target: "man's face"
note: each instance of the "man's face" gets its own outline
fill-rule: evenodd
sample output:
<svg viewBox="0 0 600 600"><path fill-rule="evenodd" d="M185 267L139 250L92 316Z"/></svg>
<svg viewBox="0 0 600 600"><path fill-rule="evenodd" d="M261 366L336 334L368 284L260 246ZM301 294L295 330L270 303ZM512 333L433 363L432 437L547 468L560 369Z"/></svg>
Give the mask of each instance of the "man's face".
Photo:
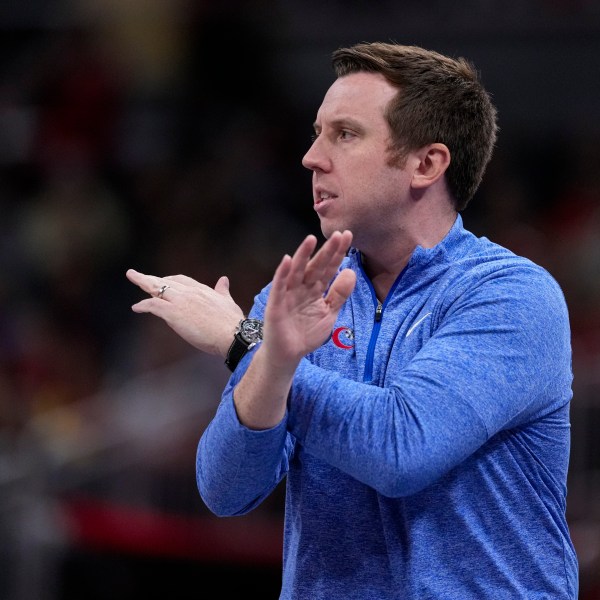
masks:
<svg viewBox="0 0 600 600"><path fill-rule="evenodd" d="M313 171L312 179L314 208L320 218L322 233L328 238L334 230L350 229L354 235L354 245L364 251L376 248L386 234L397 230L400 225L410 187L410 178L405 170L389 164L390 131L383 114L387 105L397 91L381 74L361 72L347 75L336 80L328 90L318 111L315 126L316 139L302 160L304 166Z"/></svg>

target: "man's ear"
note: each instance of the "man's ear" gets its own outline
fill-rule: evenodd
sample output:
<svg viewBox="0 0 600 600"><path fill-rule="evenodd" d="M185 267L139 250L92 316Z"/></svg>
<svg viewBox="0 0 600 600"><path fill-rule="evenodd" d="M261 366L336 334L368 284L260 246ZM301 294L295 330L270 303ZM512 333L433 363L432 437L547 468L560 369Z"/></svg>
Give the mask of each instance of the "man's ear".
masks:
<svg viewBox="0 0 600 600"><path fill-rule="evenodd" d="M434 143L423 147L416 153L420 160L413 174L412 183L412 187L416 189L423 189L430 186L442 178L448 167L451 159L449 149L445 144L439 143Z"/></svg>

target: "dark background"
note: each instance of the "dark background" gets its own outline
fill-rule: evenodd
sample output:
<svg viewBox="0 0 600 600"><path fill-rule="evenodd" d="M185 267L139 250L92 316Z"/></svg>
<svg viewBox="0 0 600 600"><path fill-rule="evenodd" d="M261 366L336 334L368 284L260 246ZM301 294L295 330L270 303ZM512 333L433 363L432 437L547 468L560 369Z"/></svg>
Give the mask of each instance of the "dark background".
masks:
<svg viewBox="0 0 600 600"><path fill-rule="evenodd" d="M220 597L276 598L280 579L282 489L246 518L218 519L210 515L195 490L195 444L217 404L227 373L220 359L197 355L158 319L129 311L141 293L124 278L128 267L160 275L184 273L213 286L220 274L230 275L233 296L248 310L255 293L269 280L277 262L309 232L319 233L313 210L309 174L299 162L309 145L314 114L333 78L328 57L337 46L376 40L416 44L474 61L498 108L501 129L496 152L480 191L463 215L467 227L545 265L562 285L571 311L574 357L573 439L567 515L581 564L581 600L600 599L600 285L600 160L597 148L600 129L600 2L589 0L474 0L466 2L262 0L208 2L179 0L27 0L0 4L0 497L0 598L7 600L205 598L216 588Z"/></svg>

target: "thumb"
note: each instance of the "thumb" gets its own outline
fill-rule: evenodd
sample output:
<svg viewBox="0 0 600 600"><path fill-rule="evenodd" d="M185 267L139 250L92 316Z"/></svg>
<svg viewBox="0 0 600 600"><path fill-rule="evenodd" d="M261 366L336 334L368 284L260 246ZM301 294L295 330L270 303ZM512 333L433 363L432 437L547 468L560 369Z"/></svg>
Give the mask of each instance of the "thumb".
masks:
<svg viewBox="0 0 600 600"><path fill-rule="evenodd" d="M229 290L229 281L228 277L224 275L220 277L214 287L215 291L223 295L230 295Z"/></svg>
<svg viewBox="0 0 600 600"><path fill-rule="evenodd" d="M325 300L330 307L335 311L338 311L353 291L356 281L356 274L350 269L343 269L338 275L331 285L326 296Z"/></svg>

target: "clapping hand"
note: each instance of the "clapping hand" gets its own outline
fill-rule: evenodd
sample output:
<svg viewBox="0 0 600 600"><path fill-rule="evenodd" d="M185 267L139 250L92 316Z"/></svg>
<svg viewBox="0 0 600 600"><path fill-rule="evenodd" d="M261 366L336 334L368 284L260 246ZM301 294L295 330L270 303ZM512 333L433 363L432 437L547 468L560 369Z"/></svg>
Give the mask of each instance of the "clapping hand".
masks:
<svg viewBox="0 0 600 600"><path fill-rule="evenodd" d="M284 368L296 364L303 356L317 348L328 339L340 309L354 288L356 277L352 270L344 269L333 279L352 241L352 232L334 232L316 253L317 238L313 235L307 236L292 256L285 255L276 270L265 312L263 350L267 352L272 366L280 365Z"/></svg>
<svg viewBox="0 0 600 600"><path fill-rule="evenodd" d="M223 275L212 288L184 275L161 277L147 275L129 268L126 274L127 278L151 296L133 305L132 310L137 313L150 313L163 319L176 333L193 346L204 352L225 357L232 340L235 329L244 312L235 302L229 292L229 279Z"/></svg>

